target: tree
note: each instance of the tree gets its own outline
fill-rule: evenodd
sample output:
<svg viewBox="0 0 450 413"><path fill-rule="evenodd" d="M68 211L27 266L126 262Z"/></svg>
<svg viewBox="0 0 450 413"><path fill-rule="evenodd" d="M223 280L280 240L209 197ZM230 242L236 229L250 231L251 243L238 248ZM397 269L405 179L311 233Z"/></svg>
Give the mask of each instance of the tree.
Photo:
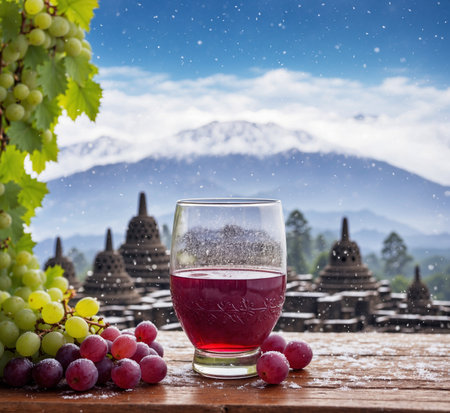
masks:
<svg viewBox="0 0 450 413"><path fill-rule="evenodd" d="M329 259L329 253L326 251L324 251L317 255L317 256L311 269L311 272L315 279L316 278L317 278L321 270L323 270L328 263Z"/></svg>
<svg viewBox="0 0 450 413"><path fill-rule="evenodd" d="M74 247L68 251L67 256L67 257L71 259L74 265L77 274L80 279L82 279L84 274L88 271L90 266L85 256L81 251Z"/></svg>
<svg viewBox="0 0 450 413"><path fill-rule="evenodd" d="M392 276L403 273L406 265L414 259L408 254L407 247L402 238L395 232L391 232L385 240L384 240L381 254L384 262L384 269L385 275Z"/></svg>
<svg viewBox="0 0 450 413"><path fill-rule="evenodd" d="M450 300L450 266L442 273L437 273L430 276L423 280L429 288L431 294L436 298L434 299L443 300Z"/></svg>
<svg viewBox="0 0 450 413"><path fill-rule="evenodd" d="M306 257L310 257L311 251L311 239L310 230L307 221L299 210L295 210L290 213L286 222L287 256L288 265L292 266L296 271L298 273L308 273L308 267Z"/></svg>
<svg viewBox="0 0 450 413"><path fill-rule="evenodd" d="M411 283L411 281L407 279L404 275L395 275L390 284L392 292L399 293L405 293Z"/></svg>

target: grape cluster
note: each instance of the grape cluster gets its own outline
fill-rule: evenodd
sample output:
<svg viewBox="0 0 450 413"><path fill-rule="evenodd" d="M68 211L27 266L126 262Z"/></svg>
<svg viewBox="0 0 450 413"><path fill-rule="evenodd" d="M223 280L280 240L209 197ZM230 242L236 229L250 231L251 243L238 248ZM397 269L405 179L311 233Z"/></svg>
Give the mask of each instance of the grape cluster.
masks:
<svg viewBox="0 0 450 413"><path fill-rule="evenodd" d="M290 369L296 370L305 368L311 362L313 355L312 349L306 342L297 340L291 341L287 343L281 335L273 333L264 341L261 347L262 354L257 363L257 373L261 379L270 384L278 384L287 378Z"/></svg>

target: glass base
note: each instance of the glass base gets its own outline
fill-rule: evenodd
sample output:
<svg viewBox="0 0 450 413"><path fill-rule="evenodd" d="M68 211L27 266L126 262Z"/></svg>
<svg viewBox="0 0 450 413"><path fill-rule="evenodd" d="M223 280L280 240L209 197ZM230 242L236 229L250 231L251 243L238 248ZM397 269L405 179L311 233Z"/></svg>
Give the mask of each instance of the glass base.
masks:
<svg viewBox="0 0 450 413"><path fill-rule="evenodd" d="M224 379L236 379L252 377L257 375L256 367L256 363L261 353L259 348L255 350L241 353L217 353L195 349L193 364L193 369L203 376L211 378Z"/></svg>

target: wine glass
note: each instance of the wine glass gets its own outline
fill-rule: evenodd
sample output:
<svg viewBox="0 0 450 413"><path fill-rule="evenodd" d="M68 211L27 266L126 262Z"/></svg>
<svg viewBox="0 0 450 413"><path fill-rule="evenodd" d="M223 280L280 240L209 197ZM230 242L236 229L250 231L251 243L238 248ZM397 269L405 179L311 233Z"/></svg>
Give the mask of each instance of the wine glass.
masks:
<svg viewBox="0 0 450 413"><path fill-rule="evenodd" d="M195 348L193 369L202 375L215 378L242 378L256 375L256 362L260 354L260 346L273 329L281 313L285 295L286 281L286 240L281 201L266 199L221 198L215 199L190 199L177 201L174 218L170 264L170 285L174 309L183 329Z"/></svg>

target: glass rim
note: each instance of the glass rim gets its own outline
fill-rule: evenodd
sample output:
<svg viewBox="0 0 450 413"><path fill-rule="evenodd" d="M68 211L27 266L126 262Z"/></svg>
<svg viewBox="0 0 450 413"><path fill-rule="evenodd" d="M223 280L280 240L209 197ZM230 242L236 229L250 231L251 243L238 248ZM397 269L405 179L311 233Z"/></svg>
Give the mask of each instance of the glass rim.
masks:
<svg viewBox="0 0 450 413"><path fill-rule="evenodd" d="M238 205L242 206L251 205L260 205L281 204L281 201L277 199L261 198L255 198L233 197L222 197L218 198L199 198L181 199L176 202L177 205L184 206L201 206L199 205L208 206L231 206Z"/></svg>

